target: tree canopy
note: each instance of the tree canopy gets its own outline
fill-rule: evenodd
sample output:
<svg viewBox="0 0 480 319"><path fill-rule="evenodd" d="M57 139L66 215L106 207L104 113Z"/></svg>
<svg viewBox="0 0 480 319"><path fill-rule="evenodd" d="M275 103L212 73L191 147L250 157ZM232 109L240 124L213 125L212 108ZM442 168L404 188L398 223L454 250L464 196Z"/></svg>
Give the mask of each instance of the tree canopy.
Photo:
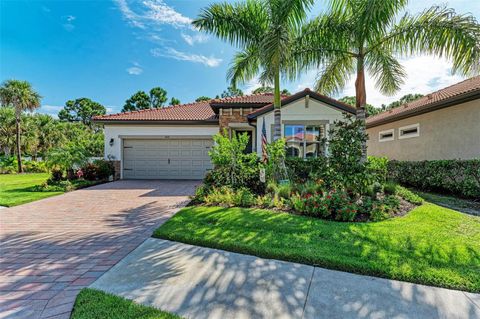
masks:
<svg viewBox="0 0 480 319"><path fill-rule="evenodd" d="M253 94L266 93L274 93L274 88L270 86L262 86L257 88L252 91ZM282 89L280 92L281 95L291 95L291 93L286 89Z"/></svg>
<svg viewBox="0 0 480 319"><path fill-rule="evenodd" d="M422 94L416 93L414 94L407 94L401 97L399 100L392 102L389 104L388 105L382 104L381 108L383 109L381 110L389 110L403 105L413 101L419 98L425 96Z"/></svg>
<svg viewBox="0 0 480 319"><path fill-rule="evenodd" d="M102 115L106 114L106 108L99 103L95 102L88 98L78 98L80 99L70 100L65 103L65 107L58 113L58 117L61 121L76 122L80 122L91 127L92 123L92 116Z"/></svg>
<svg viewBox="0 0 480 319"><path fill-rule="evenodd" d="M207 96L201 96L199 97L195 100L196 102L207 101L211 100L211 98Z"/></svg>
<svg viewBox="0 0 480 319"><path fill-rule="evenodd" d="M169 104L169 105L173 106L171 105L177 105L181 104L180 100L174 97L172 97Z"/></svg>
<svg viewBox="0 0 480 319"><path fill-rule="evenodd" d="M155 87L150 90L150 107L153 108L159 108L164 106L168 99L167 96L167 91L164 89L160 87Z"/></svg>
<svg viewBox="0 0 480 319"><path fill-rule="evenodd" d="M381 108L377 108L372 105L367 103L365 106L367 117L375 115L383 111ZM355 107L356 101L356 100L355 96L345 96L342 98L338 100L349 105L350 105Z"/></svg>

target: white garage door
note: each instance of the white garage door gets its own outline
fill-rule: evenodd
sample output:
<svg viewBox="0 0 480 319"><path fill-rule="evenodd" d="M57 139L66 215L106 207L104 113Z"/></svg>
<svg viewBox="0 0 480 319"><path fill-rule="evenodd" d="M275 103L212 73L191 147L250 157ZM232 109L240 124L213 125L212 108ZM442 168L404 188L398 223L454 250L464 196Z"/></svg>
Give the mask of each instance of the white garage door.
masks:
<svg viewBox="0 0 480 319"><path fill-rule="evenodd" d="M213 168L208 153L214 142L210 139L125 139L123 153L123 178L128 179L202 179L207 171L207 170Z"/></svg>

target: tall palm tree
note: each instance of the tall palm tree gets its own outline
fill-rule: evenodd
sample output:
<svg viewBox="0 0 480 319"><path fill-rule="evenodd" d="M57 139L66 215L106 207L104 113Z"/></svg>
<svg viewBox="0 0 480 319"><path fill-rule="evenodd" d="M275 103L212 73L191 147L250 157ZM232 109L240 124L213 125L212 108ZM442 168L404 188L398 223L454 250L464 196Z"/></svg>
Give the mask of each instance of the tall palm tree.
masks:
<svg viewBox="0 0 480 319"><path fill-rule="evenodd" d="M420 54L431 54L438 57L446 57L453 62L452 71L466 75L478 72L480 67L480 26L472 15L457 15L454 10L442 7L432 7L416 15L406 14L399 18L400 13L406 6L409 0L330 0L329 11L304 25L295 49L295 57L301 61L306 68L319 68L316 86L316 90L325 94L336 93L345 86L352 74L357 74L355 83L357 118L365 123L365 108L366 102L365 75L367 71L375 80L375 85L383 94L390 95L399 90L406 76L404 68L397 59L399 57ZM363 145L363 160L366 160L366 145Z"/></svg>
<svg viewBox="0 0 480 319"><path fill-rule="evenodd" d="M4 106L10 106L15 108L16 128L16 148L18 168L19 173L23 172L21 157L21 133L20 128L21 116L24 111L32 111L40 106L41 96L33 90L31 84L26 81L14 80L6 80L0 87L0 103Z"/></svg>
<svg viewBox="0 0 480 319"><path fill-rule="evenodd" d="M264 84L274 84L274 140L281 138L281 121L280 76L291 79L296 76L296 67L291 54L294 41L306 17L306 13L314 0L246 0L245 2L232 4L226 3L213 4L202 11L197 19L193 21L193 25L199 29L215 35L241 49L235 56L227 75L234 86L239 82L245 82L260 74L260 81Z"/></svg>

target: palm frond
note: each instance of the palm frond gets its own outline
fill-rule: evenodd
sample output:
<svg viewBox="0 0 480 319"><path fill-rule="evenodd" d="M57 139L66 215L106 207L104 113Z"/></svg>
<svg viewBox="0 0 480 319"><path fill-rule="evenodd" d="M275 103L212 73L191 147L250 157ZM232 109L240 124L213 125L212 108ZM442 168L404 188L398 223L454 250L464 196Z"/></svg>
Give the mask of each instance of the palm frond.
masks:
<svg viewBox="0 0 480 319"><path fill-rule="evenodd" d="M327 95L337 93L343 88L349 80L351 75L355 70L355 59L351 56L347 54L343 54L345 55L340 55L335 58L330 60L320 71L317 76L317 82L316 80L315 90L320 93Z"/></svg>
<svg viewBox="0 0 480 319"><path fill-rule="evenodd" d="M369 73L375 78L376 82L375 84L376 88L386 95L391 95L398 91L403 83L406 75L405 69L403 67L391 54L383 50L379 49L370 52L365 59L365 64Z"/></svg>
<svg viewBox="0 0 480 319"><path fill-rule="evenodd" d="M356 54L353 50L352 45L352 26L348 20L346 20L344 16L332 14L333 15L322 15L304 25L298 36L294 42L293 57L304 68L315 67L339 56L343 56L346 54L354 56Z"/></svg>
<svg viewBox="0 0 480 319"><path fill-rule="evenodd" d="M425 53L434 55L438 57L445 57L452 60L453 64L453 72L459 72L465 75L475 74L480 72L480 26L472 15L462 15L456 14L454 10L441 7L433 7L415 16L406 14L384 39L372 46L372 49L381 48L390 52L397 52L403 55L425 54Z"/></svg>
<svg viewBox="0 0 480 319"><path fill-rule="evenodd" d="M269 17L264 2L252 0L248 0L244 2L232 4L224 3L213 4L202 10L199 16L191 23L198 29L212 34L223 40L227 41L236 46L243 47L260 40L263 36L269 24Z"/></svg>
<svg viewBox="0 0 480 319"><path fill-rule="evenodd" d="M244 50L236 53L227 72L227 79L229 79L232 85L232 86L236 87L238 83L244 83L252 79L259 72L260 68L260 63L259 48L255 46L251 45Z"/></svg>

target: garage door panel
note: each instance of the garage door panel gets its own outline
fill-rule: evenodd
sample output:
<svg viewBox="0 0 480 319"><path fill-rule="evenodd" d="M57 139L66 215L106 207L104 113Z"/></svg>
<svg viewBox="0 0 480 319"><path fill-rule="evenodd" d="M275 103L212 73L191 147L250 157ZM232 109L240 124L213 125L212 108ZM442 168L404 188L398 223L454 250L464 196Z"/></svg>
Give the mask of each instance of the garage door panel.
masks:
<svg viewBox="0 0 480 319"><path fill-rule="evenodd" d="M146 140L136 139L124 139L123 164L124 172L123 177L127 179L201 179L205 175L206 171L212 168L208 152L213 143L212 139L172 139L168 140L164 139L150 139Z"/></svg>

